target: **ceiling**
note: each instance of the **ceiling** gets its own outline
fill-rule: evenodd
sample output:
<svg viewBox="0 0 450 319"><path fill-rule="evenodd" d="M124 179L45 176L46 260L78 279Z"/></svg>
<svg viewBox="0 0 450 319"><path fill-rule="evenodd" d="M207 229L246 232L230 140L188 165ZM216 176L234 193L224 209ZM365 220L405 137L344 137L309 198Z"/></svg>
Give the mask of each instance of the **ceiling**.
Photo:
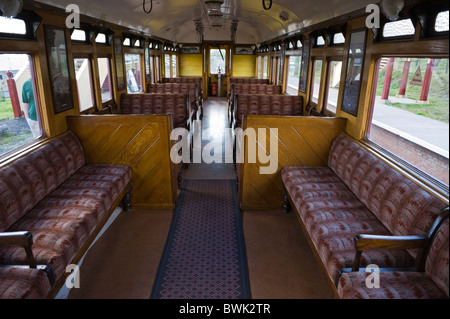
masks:
<svg viewBox="0 0 450 319"><path fill-rule="evenodd" d="M70 4L78 4L81 14L136 30L177 43L196 43L198 38L195 29L194 19L200 19L205 27L204 40L209 41L231 41L231 24L232 20L238 20L236 36L236 43L256 44L273 39L292 32L299 31L303 28L365 8L368 4L376 2L372 0L273 0L272 9L265 11L260 0L225 0L221 8L223 15L223 26L217 30L211 29L211 20L208 16L208 9L203 0L153 0L153 8L150 14L143 13L143 0L38 0L38 2L64 9ZM285 22L280 18L280 14L289 17ZM150 0L146 0L146 8L150 9Z"/></svg>

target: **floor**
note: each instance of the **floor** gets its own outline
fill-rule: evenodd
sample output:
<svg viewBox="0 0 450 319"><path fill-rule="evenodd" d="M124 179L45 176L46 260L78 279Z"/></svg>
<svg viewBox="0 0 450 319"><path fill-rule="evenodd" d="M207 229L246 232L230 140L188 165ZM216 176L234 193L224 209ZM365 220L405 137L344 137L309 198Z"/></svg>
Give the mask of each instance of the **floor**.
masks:
<svg viewBox="0 0 450 319"><path fill-rule="evenodd" d="M172 218L172 211L132 211L120 213L111 225L90 250L85 257L80 269L80 288L72 289L68 295L68 299L148 299L159 264ZM304 236L294 213L243 211L243 224L249 270L251 290L253 299L332 299L333 294L325 276L320 269ZM205 112L201 125L204 138L210 133L215 138L210 140L206 139L194 146L194 152L204 151L202 162L189 165L183 172L183 179L236 179L234 164L228 162L228 154L224 149L224 140L231 138L227 131L227 103L225 98L211 98L204 104ZM208 164L205 148L211 154L217 154L222 147L222 155L214 158L217 162Z"/></svg>

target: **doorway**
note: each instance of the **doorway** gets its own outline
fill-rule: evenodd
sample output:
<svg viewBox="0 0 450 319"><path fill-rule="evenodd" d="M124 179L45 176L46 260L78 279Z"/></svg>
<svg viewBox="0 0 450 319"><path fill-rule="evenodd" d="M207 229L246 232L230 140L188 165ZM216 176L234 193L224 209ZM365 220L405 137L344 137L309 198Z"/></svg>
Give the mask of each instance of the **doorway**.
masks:
<svg viewBox="0 0 450 319"><path fill-rule="evenodd" d="M205 68L207 74L208 84L208 96L219 97L226 97L228 89L228 80L230 73L230 55L229 46L225 44L208 44L207 49L207 56Z"/></svg>

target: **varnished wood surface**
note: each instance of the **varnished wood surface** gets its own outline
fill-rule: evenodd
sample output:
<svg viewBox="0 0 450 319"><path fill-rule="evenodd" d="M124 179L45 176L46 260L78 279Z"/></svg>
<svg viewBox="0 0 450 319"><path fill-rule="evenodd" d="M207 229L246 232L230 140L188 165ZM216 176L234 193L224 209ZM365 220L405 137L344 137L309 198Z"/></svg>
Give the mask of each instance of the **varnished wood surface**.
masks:
<svg viewBox="0 0 450 319"><path fill-rule="evenodd" d="M166 115L102 115L98 116L89 115L87 116L72 116L67 118L68 128L77 134L83 146L87 163L119 164L131 167L132 173L131 207L135 209L173 209L176 197L176 182L177 172L173 172L176 168L170 161L170 150L171 146L170 135L171 126L170 117Z"/></svg>
<svg viewBox="0 0 450 319"><path fill-rule="evenodd" d="M270 130L278 128L278 160L273 155L272 160L276 161L277 169L276 173L265 175L260 173L260 168L269 165L260 163L258 159L255 163L249 163L247 151L244 164L238 164L239 192L241 209L256 210L283 209L283 198L284 194L281 176L281 168L288 166L326 166L332 142L337 136L345 131L347 120L342 118L291 117L263 116L246 116L243 125L244 132L247 128L254 128L257 132L259 128L266 128L266 136L267 146L264 151L269 155ZM246 137L245 147L252 142ZM264 147L260 142L257 136L258 148Z"/></svg>

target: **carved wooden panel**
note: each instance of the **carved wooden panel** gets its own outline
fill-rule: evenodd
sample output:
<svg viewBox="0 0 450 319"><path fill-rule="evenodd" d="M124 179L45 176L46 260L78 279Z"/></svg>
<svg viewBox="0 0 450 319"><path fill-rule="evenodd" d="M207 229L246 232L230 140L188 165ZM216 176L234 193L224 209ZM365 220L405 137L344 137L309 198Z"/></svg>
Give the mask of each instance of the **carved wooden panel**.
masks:
<svg viewBox="0 0 450 319"><path fill-rule="evenodd" d="M80 139L85 151L86 162L128 165L132 170L132 190L131 194L132 208L137 209L174 209L176 194L176 179L177 173L170 160L170 150L171 146L170 135L171 124L169 115L102 115L100 116L71 116L67 118L68 129L74 131Z"/></svg>
<svg viewBox="0 0 450 319"><path fill-rule="evenodd" d="M260 136L256 134L256 139L249 134L245 139L245 160L243 164L238 164L239 192L241 209L260 210L282 209L284 192L281 177L281 168L288 166L326 166L332 142L339 134L345 132L347 120L342 118L296 117L252 116L247 116L244 121L243 129L252 128L257 133L259 128L265 129L266 143L262 142ZM257 141L257 150L263 150L266 155L270 156L269 162L261 163L259 156L256 156L256 163L249 163L248 146ZM261 174L261 167L268 167L270 163L276 166L276 172L272 174ZM279 154L271 154L270 139L272 133L279 147L273 148ZM275 135L276 129L279 134Z"/></svg>

